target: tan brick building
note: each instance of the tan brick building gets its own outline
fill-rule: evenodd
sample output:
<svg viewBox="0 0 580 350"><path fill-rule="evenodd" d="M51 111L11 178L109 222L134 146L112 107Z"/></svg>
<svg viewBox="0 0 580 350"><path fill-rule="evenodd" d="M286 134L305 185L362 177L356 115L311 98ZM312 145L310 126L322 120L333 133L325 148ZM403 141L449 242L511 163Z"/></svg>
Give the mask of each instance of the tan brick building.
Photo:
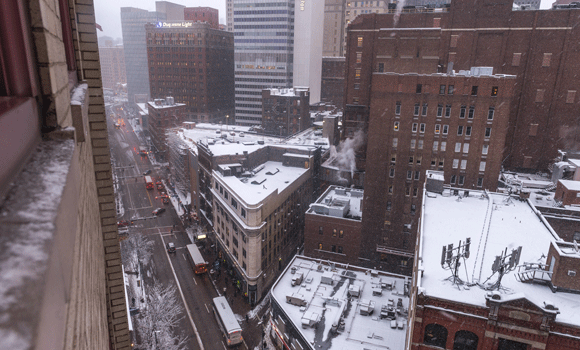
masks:
<svg viewBox="0 0 580 350"><path fill-rule="evenodd" d="M99 47L99 52L103 85L103 88L118 90L122 88L120 85L127 83L125 64L125 58L122 45L117 45L115 46L111 46Z"/></svg>
<svg viewBox="0 0 580 350"><path fill-rule="evenodd" d="M93 4L93 0L34 0L3 2L0 15L3 25L0 35L3 47L11 50L2 50L0 89L4 103L1 112L0 144L3 149L0 173L0 249L3 253L0 258L3 307L0 311L2 332L0 348L61 349L131 349L131 341L128 328L123 278L121 268L110 160Z"/></svg>

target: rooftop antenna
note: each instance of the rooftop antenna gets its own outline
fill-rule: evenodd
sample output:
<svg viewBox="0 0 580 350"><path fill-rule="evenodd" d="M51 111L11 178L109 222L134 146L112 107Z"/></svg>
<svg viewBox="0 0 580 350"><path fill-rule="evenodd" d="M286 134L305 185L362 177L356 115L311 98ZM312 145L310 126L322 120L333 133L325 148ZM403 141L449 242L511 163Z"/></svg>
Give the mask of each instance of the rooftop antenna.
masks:
<svg viewBox="0 0 580 350"><path fill-rule="evenodd" d="M447 279L451 279L452 283L456 284L459 286L465 283L458 277L458 273L462 258L464 260L470 257L470 252L471 238L467 238L463 244L460 240L458 246L454 248L453 244L444 245L442 248L441 263L442 268L446 270L451 270L453 275Z"/></svg>
<svg viewBox="0 0 580 350"><path fill-rule="evenodd" d="M501 289L501 281L504 275L511 271L513 271L519 263L521 255L522 246L520 246L516 249L513 249L511 253L507 254L508 248L505 248L501 255L496 257L492 266L492 270L493 274L484 282L484 284L490 279L497 273L499 274L498 280L494 283L483 288L489 290Z"/></svg>

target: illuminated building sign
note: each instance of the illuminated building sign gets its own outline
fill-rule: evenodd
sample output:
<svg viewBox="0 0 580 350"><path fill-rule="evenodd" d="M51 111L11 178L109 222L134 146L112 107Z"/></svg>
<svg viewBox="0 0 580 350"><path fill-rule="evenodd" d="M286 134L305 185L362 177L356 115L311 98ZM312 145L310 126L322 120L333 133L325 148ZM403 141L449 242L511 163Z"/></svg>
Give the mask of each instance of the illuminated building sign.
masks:
<svg viewBox="0 0 580 350"><path fill-rule="evenodd" d="M300 10L303 11L305 10L305 4L306 0L300 0Z"/></svg>
<svg viewBox="0 0 580 350"><path fill-rule="evenodd" d="M156 26L158 28L188 28L192 26L193 22L158 22Z"/></svg>

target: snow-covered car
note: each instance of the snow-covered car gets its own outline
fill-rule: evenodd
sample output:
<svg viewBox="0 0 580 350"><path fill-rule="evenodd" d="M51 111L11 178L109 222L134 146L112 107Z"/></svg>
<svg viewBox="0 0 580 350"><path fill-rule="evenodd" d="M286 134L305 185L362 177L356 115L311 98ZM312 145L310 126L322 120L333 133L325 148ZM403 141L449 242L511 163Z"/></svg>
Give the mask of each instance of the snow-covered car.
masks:
<svg viewBox="0 0 580 350"><path fill-rule="evenodd" d="M175 253L176 251L175 244L172 242L170 242L166 244L167 252L170 253Z"/></svg>
<svg viewBox="0 0 580 350"><path fill-rule="evenodd" d="M152 173L152 170L150 169L148 170L143 173L144 176L148 175Z"/></svg>
<svg viewBox="0 0 580 350"><path fill-rule="evenodd" d="M167 209L163 208L158 208L154 210L153 209L152 214L155 216L157 216L163 213Z"/></svg>

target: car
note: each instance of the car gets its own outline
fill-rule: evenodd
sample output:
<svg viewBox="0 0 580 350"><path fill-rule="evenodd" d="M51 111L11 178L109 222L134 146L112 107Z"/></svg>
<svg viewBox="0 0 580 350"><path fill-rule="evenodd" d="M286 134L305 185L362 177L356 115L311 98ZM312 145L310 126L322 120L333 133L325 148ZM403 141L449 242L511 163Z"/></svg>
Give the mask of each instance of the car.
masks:
<svg viewBox="0 0 580 350"><path fill-rule="evenodd" d="M126 227L131 225L131 223L127 221L121 221L117 223L118 227Z"/></svg>
<svg viewBox="0 0 580 350"><path fill-rule="evenodd" d="M163 197L162 201L164 205L165 204L169 204L169 197Z"/></svg>
<svg viewBox="0 0 580 350"><path fill-rule="evenodd" d="M232 136L235 136L235 132L231 131L233 132L230 132L231 137Z"/></svg>
<svg viewBox="0 0 580 350"><path fill-rule="evenodd" d="M150 169L148 170L146 170L143 174L144 176L148 175L152 173L152 170Z"/></svg>
<svg viewBox="0 0 580 350"><path fill-rule="evenodd" d="M153 210L152 214L155 216L157 216L163 213L167 209L163 208L158 208L154 210Z"/></svg>
<svg viewBox="0 0 580 350"><path fill-rule="evenodd" d="M157 184L157 190L162 191L164 190L164 188L163 184Z"/></svg>
<svg viewBox="0 0 580 350"><path fill-rule="evenodd" d="M242 131L239 135L239 137L244 137L245 135Z"/></svg>
<svg viewBox="0 0 580 350"><path fill-rule="evenodd" d="M166 244L167 252L170 253L175 253L176 251L176 250L175 246L173 242L170 242Z"/></svg>

